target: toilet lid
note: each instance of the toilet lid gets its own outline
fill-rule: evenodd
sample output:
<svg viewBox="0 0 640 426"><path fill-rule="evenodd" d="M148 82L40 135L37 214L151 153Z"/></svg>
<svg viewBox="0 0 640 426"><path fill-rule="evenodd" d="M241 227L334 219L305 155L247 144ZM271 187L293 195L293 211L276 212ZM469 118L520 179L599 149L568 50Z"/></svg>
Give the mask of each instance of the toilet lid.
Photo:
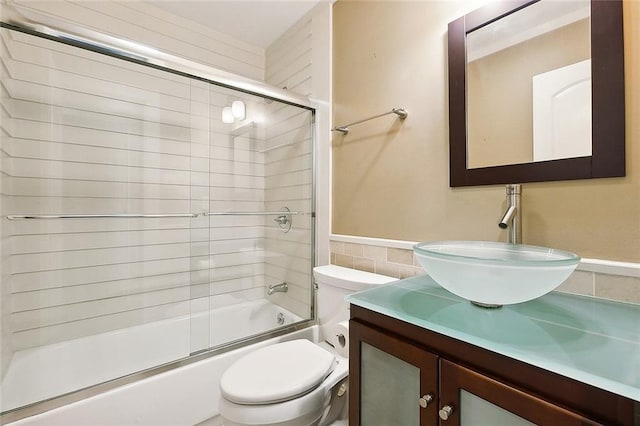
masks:
<svg viewBox="0 0 640 426"><path fill-rule="evenodd" d="M330 374L334 367L334 355L305 339L300 339L272 345L259 349L241 358L225 371L220 382L220 386L223 397L230 401L241 404L263 404L281 402L295 398L308 392L316 387Z"/></svg>

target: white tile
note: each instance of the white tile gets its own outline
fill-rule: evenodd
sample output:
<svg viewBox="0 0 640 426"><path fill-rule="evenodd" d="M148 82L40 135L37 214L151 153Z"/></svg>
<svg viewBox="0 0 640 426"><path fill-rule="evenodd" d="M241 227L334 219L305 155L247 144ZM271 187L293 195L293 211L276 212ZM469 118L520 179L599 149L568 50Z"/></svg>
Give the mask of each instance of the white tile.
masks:
<svg viewBox="0 0 640 426"><path fill-rule="evenodd" d="M258 300L264 298L264 289L260 287L246 290L235 291L230 293L215 295L210 297L210 303L211 309L215 309L249 301Z"/></svg>
<svg viewBox="0 0 640 426"><path fill-rule="evenodd" d="M257 288L263 288L265 279L263 275L255 276L232 279L213 282L210 285L210 295L217 295L229 293L237 291L247 290Z"/></svg>
<svg viewBox="0 0 640 426"><path fill-rule="evenodd" d="M306 244L310 244L311 240L311 234L308 227L302 227L302 220L296 216L292 216L293 224L292 228L286 233L282 232L282 229L277 226L272 225L276 225L267 221L271 226L267 227L265 234L268 246L270 240L285 241Z"/></svg>
<svg viewBox="0 0 640 426"><path fill-rule="evenodd" d="M218 267L211 270L211 282L226 281L232 279L237 279L247 277L262 276L265 272L265 267L263 263L256 263L252 264L248 264L225 267Z"/></svg>
<svg viewBox="0 0 640 426"><path fill-rule="evenodd" d="M192 245L185 243L174 243L170 244L138 246L128 246L116 248L106 248L57 252L50 252L31 254L19 254L11 256L11 271L15 274L20 273L33 272L106 265L113 265L116 269L118 264L124 264L132 262L143 262L164 259L189 258Z"/></svg>
<svg viewBox="0 0 640 426"><path fill-rule="evenodd" d="M173 289L163 290L139 294L92 301L69 305L40 309L36 311L13 313L10 319L13 331L22 331L50 325L59 324L106 315L184 301L189 299L189 287L182 287Z"/></svg>
<svg viewBox="0 0 640 426"><path fill-rule="evenodd" d="M252 163L264 164L264 154L256 151L221 147L213 145L210 149L210 154L212 159L221 160L236 161Z"/></svg>
<svg viewBox="0 0 640 426"><path fill-rule="evenodd" d="M249 226L264 226L264 217L260 216L211 216L209 219L211 228L217 228Z"/></svg>
<svg viewBox="0 0 640 426"><path fill-rule="evenodd" d="M189 229L170 229L168 230L151 230L108 232L76 233L69 233L45 236L41 234L17 236L10 237L12 254L32 253L104 248L176 243L189 243L191 238Z"/></svg>
<svg viewBox="0 0 640 426"><path fill-rule="evenodd" d="M313 181L313 174L311 169L281 174L272 175L265 178L265 184L267 190L274 188L283 187L289 186L297 184L304 184L311 185Z"/></svg>
<svg viewBox="0 0 640 426"><path fill-rule="evenodd" d="M249 264L254 264L264 262L264 253L260 249L255 251L214 254L211 255L210 260L211 268L218 268L230 266L235 266Z"/></svg>
<svg viewBox="0 0 640 426"><path fill-rule="evenodd" d="M272 256L266 259L266 263L268 266L272 265L289 270L301 273L309 273L311 270L311 263L310 259L298 258L294 258L286 256Z"/></svg>
<svg viewBox="0 0 640 426"><path fill-rule="evenodd" d="M211 173L211 187L221 187L244 188L263 189L265 185L265 180L261 177L246 176L214 173Z"/></svg>
<svg viewBox="0 0 640 426"><path fill-rule="evenodd" d="M21 139L27 139L67 143L83 146L92 146L116 149L131 150L188 156L190 152L190 144L184 141L174 141L167 139L154 138L142 135L135 135L123 133L115 133L110 131L70 126L59 124L11 118L3 119L3 128L7 130L10 136ZM207 151L206 157L208 157L208 144Z"/></svg>
<svg viewBox="0 0 640 426"><path fill-rule="evenodd" d="M264 203L261 201L256 201L234 200L229 201L227 200L217 200L212 198L210 204L211 210L217 212L259 212L264 211Z"/></svg>
<svg viewBox="0 0 640 426"><path fill-rule="evenodd" d="M277 145L284 142L295 141L311 138L311 112L304 110L298 109L296 110L291 110L293 115L284 120L270 124L267 128L267 132L266 139L270 146L274 146L270 143Z"/></svg>
<svg viewBox="0 0 640 426"><path fill-rule="evenodd" d="M267 247L265 255L269 257L272 256L279 256L281 255L297 257L305 259L310 259L311 255L311 250L309 246L310 245L291 242L269 240L269 247Z"/></svg>
<svg viewBox="0 0 640 426"><path fill-rule="evenodd" d="M271 163L299 156L304 154L308 154L312 152L312 143L311 139L300 139L296 137L294 138L278 138L265 142L263 150L265 151L266 158L265 159L266 163Z"/></svg>
<svg viewBox="0 0 640 426"><path fill-rule="evenodd" d="M108 114L144 121L168 124L185 127L191 125L200 128L208 128L208 118L187 114L187 107L181 110L177 108L173 110L150 106L156 104L153 93L149 93L139 99L133 100L120 100L117 87L112 93L99 94L83 93L81 88L72 87L68 90L45 85L10 79L4 79L3 83L12 98L36 103L49 104L76 110L89 111L97 113ZM52 74L51 81L55 81L56 76ZM121 88L121 92L126 92L126 88ZM184 100L181 101L184 107Z"/></svg>
<svg viewBox="0 0 640 426"><path fill-rule="evenodd" d="M106 265L67 269L15 274L11 276L11 288L12 292L30 291L39 289L78 285L97 282L110 281L165 274L182 272L191 270L190 258L181 258L131 263L119 265Z"/></svg>
<svg viewBox="0 0 640 426"><path fill-rule="evenodd" d="M62 287L22 293L11 294L11 306L12 312L17 312L89 301L138 293L144 293L164 289L189 286L196 283L191 282L190 272L178 272L180 273L158 275L124 280L112 281L75 286Z"/></svg>
<svg viewBox="0 0 640 426"><path fill-rule="evenodd" d="M88 53L78 49L66 49L58 43L48 41L44 43L40 40L33 37L21 38L29 44L21 42L8 42L11 57L15 60L73 73L79 72L84 75L94 77L102 80L119 82L148 90L188 99L189 93L189 80L185 77L177 77L165 72L159 72L149 68L135 67L135 70L127 68L125 62L112 59L105 60L107 56ZM13 34L13 38L20 40L20 36ZM44 45L46 49L36 46L37 44ZM102 58L103 62L95 61Z"/></svg>
<svg viewBox="0 0 640 426"><path fill-rule="evenodd" d="M234 188L212 187L209 192L210 200L231 201L242 201L263 202L265 191L261 189L243 188Z"/></svg>
<svg viewBox="0 0 640 426"><path fill-rule="evenodd" d="M204 220L204 224L208 227L208 218L199 217L198 219L178 218L164 218L128 219L116 220L77 219L70 221L15 221L11 223L12 235L39 234L53 234L85 232L130 231L142 230L177 229L188 228L197 221Z"/></svg>
<svg viewBox="0 0 640 426"><path fill-rule="evenodd" d="M58 342L132 326L161 320L182 315L187 315L189 311L189 302L185 301L159 306L154 306L141 309L84 319L84 320L47 326L43 328L36 328L14 333L12 339L15 350L19 350Z"/></svg>
<svg viewBox="0 0 640 426"><path fill-rule="evenodd" d="M189 185L190 179L188 168L184 170L171 170L96 164L70 163L63 161L56 161L14 158L12 162L12 171L16 177L30 177L35 178L79 180L121 182L146 183L181 185Z"/></svg>
<svg viewBox="0 0 640 426"><path fill-rule="evenodd" d="M211 159L209 168L212 173L227 174L250 176L261 177L265 176L265 168L264 164L243 162L241 161L227 160Z"/></svg>
<svg viewBox="0 0 640 426"><path fill-rule="evenodd" d="M312 168L312 156L309 154L305 154L300 156L267 164L266 169L266 177L279 174L289 173L304 170L308 170Z"/></svg>
<svg viewBox="0 0 640 426"><path fill-rule="evenodd" d="M258 238L263 239L265 235L265 231L263 227L257 226L238 227L228 226L229 227L215 228L211 228L209 232L209 237L211 241L231 240L240 239L249 239Z"/></svg>
<svg viewBox="0 0 640 426"><path fill-rule="evenodd" d="M238 239L232 240L212 241L210 244L210 252L215 255L230 253L234 253L256 251L262 250L263 244L262 239L251 238L246 239Z"/></svg>
<svg viewBox="0 0 640 426"><path fill-rule="evenodd" d="M69 126L87 127L102 130L127 133L142 136L154 137L185 141L190 141L190 128L182 123L176 124L166 124L150 121L142 121L138 119L111 115L105 113L88 111L11 99L6 99L3 104L12 118L37 121L49 121L53 123Z"/></svg>
<svg viewBox="0 0 640 426"><path fill-rule="evenodd" d="M310 185L296 185L292 186L277 188L272 188L266 191L265 201L273 201L282 200L286 201L291 200L310 200L312 197L312 189Z"/></svg>

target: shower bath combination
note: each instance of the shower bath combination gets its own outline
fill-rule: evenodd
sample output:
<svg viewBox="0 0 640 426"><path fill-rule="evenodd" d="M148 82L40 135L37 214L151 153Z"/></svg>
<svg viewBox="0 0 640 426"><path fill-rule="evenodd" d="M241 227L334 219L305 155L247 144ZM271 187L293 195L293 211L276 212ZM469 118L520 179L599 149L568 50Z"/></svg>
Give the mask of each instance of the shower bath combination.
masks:
<svg viewBox="0 0 640 426"><path fill-rule="evenodd" d="M18 19L9 21L4 9L2 27L2 102L0 235L2 243L2 293L1 413L18 413L22 407L37 403L62 396L59 405L91 395L96 384L108 388L171 368L309 325L313 318L312 274L315 226L314 107L302 96L167 55L80 28L44 26ZM230 123L222 122L222 109L241 100L245 113Z"/></svg>

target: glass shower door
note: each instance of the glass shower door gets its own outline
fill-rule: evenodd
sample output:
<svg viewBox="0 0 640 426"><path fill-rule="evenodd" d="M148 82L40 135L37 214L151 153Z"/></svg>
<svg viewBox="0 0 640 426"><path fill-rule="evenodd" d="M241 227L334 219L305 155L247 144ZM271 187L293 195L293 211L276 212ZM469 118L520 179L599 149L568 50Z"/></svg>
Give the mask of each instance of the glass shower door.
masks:
<svg viewBox="0 0 640 426"><path fill-rule="evenodd" d="M1 90L2 216L0 227L2 246L2 412L188 356L197 346L199 330L191 328L190 315L199 286L209 284L208 267L197 262L208 258L207 219L193 215L208 208L208 128L208 105L197 98L208 86L183 77L3 28Z"/></svg>
<svg viewBox="0 0 640 426"><path fill-rule="evenodd" d="M311 318L313 235L313 145L312 134L313 114L311 110L212 85L210 89L211 130L210 195L210 262L211 266L210 303L211 308L210 343L213 348L241 340ZM244 115L230 113L240 104Z"/></svg>
<svg viewBox="0 0 640 426"><path fill-rule="evenodd" d="M314 257L313 146L313 109L262 97L32 35L1 28L0 236L1 278L0 286L1 362L0 413L51 398L214 349L218 349L313 318L311 271ZM244 116L237 111L238 100L244 107Z"/></svg>

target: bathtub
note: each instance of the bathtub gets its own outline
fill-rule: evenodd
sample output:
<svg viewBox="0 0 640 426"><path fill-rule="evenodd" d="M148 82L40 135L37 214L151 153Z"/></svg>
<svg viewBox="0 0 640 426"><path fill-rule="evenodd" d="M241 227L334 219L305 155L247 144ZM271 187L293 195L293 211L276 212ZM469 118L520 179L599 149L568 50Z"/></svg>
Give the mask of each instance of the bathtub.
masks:
<svg viewBox="0 0 640 426"><path fill-rule="evenodd" d="M180 359L190 354L190 331L194 324L206 322L212 325L209 329L211 346L217 346L298 322L301 318L264 299L210 310L209 315L185 316L26 350L15 353L3 381L1 398L3 411L70 392ZM129 424L177 424L193 425L217 415L217 385L222 371L238 357L254 348L279 341L300 337L317 341L317 332L314 327L288 335L235 350L144 379L45 413L18 421L10 424L66 424L116 425Z"/></svg>

